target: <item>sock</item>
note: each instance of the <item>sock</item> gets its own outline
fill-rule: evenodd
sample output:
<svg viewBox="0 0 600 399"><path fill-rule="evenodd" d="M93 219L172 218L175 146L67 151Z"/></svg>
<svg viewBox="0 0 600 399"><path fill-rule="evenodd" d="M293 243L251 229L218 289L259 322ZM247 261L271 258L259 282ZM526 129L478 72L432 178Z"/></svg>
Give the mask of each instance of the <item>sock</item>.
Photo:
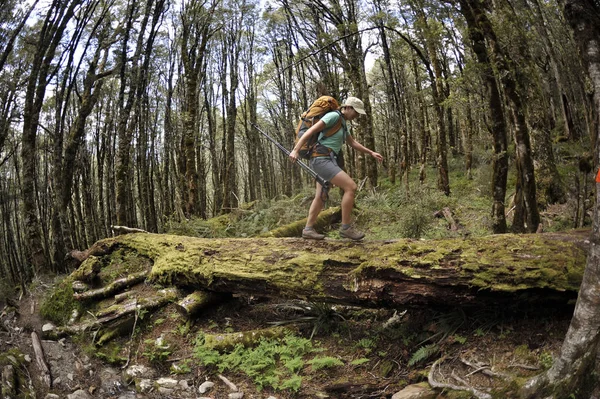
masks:
<svg viewBox="0 0 600 399"><path fill-rule="evenodd" d="M341 227L342 230L346 230L351 227L351 224L342 224Z"/></svg>
<svg viewBox="0 0 600 399"><path fill-rule="evenodd" d="M304 229L305 230L309 231L314 230L314 227L312 226L305 226Z"/></svg>

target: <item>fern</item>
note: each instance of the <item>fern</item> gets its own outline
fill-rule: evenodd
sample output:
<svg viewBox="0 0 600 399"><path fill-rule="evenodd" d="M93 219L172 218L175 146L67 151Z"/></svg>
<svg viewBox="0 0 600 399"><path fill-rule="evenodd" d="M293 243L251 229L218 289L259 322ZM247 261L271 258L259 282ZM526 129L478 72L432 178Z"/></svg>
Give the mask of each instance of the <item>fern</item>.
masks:
<svg viewBox="0 0 600 399"><path fill-rule="evenodd" d="M358 366L366 363L370 361L370 359L366 358L358 358L360 359L353 360L350 364L354 366Z"/></svg>
<svg viewBox="0 0 600 399"><path fill-rule="evenodd" d="M321 369L327 368L331 368L341 366L344 364L342 361L333 357L327 356L325 357L316 357L308 362L312 367L312 371L317 371Z"/></svg>
<svg viewBox="0 0 600 399"><path fill-rule="evenodd" d="M427 359L438 352L439 352L439 347L436 343L420 347L412 356L408 363L408 366L412 366L418 363Z"/></svg>

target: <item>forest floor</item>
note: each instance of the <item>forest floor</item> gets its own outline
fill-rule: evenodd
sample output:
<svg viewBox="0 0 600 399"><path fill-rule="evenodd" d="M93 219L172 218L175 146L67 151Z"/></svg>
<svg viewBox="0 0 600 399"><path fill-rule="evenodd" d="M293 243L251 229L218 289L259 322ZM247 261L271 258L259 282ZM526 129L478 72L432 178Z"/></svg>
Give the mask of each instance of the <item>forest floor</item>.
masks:
<svg viewBox="0 0 600 399"><path fill-rule="evenodd" d="M41 332L44 323L37 310L54 282L38 280L29 294L6 305L0 316L0 353L9 353L16 348L32 360L21 365L21 379L30 379L37 397L43 398L49 391L63 398L79 390L78 397L121 398L229 398L232 391L217 375L222 375L235 384L246 398L388 398L408 385L426 381L432 362L443 358L441 369L435 375L436 380L458 386L466 385L483 389L507 385L507 379L529 377L549 367L561 344L572 314L572 306L556 308L415 309L370 309L247 297L236 297L205 312L193 322L187 321L170 305L150 314L141 315L129 333L99 348L92 343L96 336L89 334L82 338L42 341L54 383L52 389L43 386L31 344L31 331ZM272 323L289 325L289 335L284 339L266 340L251 349L238 349L225 354L197 350L202 336L270 328ZM120 374L132 365L149 367L153 385L142 389L134 383L128 386ZM469 398L470 394L437 390L438 398ZM198 389L207 380L216 385L204 395ZM156 384L159 377L170 378L178 384L175 390L170 383ZM138 289L148 290L143 283Z"/></svg>

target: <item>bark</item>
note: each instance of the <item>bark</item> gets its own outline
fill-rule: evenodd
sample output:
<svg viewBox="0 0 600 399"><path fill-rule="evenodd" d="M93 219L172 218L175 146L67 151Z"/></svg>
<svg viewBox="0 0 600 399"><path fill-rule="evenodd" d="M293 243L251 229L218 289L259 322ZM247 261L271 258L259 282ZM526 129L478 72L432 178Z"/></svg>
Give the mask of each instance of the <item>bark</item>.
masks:
<svg viewBox="0 0 600 399"><path fill-rule="evenodd" d="M580 283L585 259L585 250L577 244L583 240L579 237L536 234L522 236L508 235L459 240L414 241L408 240L357 243L340 240L310 241L298 239L208 239L152 234L130 234L100 241L95 247L110 249L105 256L117 248L125 248L150 259L153 265L147 280L167 286L172 285L194 289L268 297L295 298L368 306L438 305L442 306L475 305L480 306L527 302L534 303L565 302L575 296Z"/></svg>
<svg viewBox="0 0 600 399"><path fill-rule="evenodd" d="M447 126L445 122L444 113L442 106L444 100L443 75L441 63L438 52L438 46L436 38L431 37L430 29L428 26L427 17L422 9L417 9L417 14L426 31L423 33L427 51L426 52L433 68L435 75L430 74L433 102L438 130L437 150L438 188L447 195L450 195L450 189L448 172L447 151Z"/></svg>
<svg viewBox="0 0 600 399"><path fill-rule="evenodd" d="M238 66L241 47L241 26L232 23L232 28L234 30L227 34L224 45L230 45L225 49L227 53L229 72L229 84L226 109L225 155L223 204L222 213L228 213L238 207L237 166L235 149L237 109L236 100L239 82ZM231 16L234 21L239 18L243 18L243 16Z"/></svg>

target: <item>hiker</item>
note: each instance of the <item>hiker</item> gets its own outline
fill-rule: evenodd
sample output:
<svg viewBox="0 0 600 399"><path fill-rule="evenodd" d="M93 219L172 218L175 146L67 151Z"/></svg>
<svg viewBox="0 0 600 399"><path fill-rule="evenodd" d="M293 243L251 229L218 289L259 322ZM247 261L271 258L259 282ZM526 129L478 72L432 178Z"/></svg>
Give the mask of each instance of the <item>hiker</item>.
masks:
<svg viewBox="0 0 600 399"><path fill-rule="evenodd" d="M342 104L339 111L331 111L326 114L308 130L303 135L294 147L289 156L291 162L296 162L299 157L298 151L312 134L320 134L316 150L312 154L309 165L322 178L341 188L344 192L341 203L342 213L342 224L339 232L341 237L357 240L364 238L364 233L357 230L351 226L351 212L353 208L357 186L353 179L339 166L335 156L341 153L342 145L344 141L354 149L370 155L381 162L384 158L380 154L365 147L355 140L349 133L345 122L354 120L359 114L366 115L363 102L355 97L348 97L346 101ZM313 227L320 212L323 208L323 202L321 198L321 185L317 182L315 196L310 208L306 225L301 236L306 239L322 240L325 236L317 232ZM336 124L342 117L342 127L335 133L328 137L322 137L323 130Z"/></svg>

